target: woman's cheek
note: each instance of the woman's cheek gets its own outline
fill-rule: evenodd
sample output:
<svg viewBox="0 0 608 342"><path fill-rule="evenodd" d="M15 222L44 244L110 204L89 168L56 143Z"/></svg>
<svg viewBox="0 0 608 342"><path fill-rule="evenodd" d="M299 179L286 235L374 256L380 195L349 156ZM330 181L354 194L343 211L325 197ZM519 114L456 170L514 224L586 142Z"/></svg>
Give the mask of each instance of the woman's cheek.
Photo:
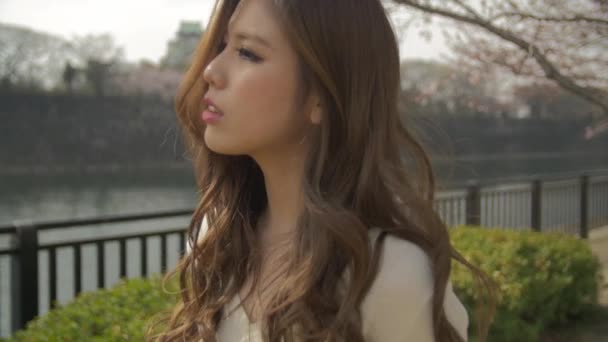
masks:
<svg viewBox="0 0 608 342"><path fill-rule="evenodd" d="M246 121L254 126L272 124L268 120L281 121L279 117L285 113L286 105L291 99L285 91L285 82L278 77L267 74L263 74L250 77L242 80L239 87L239 103L242 99L243 108L247 114L253 117Z"/></svg>
<svg viewBox="0 0 608 342"><path fill-rule="evenodd" d="M288 137L293 131L294 120L293 108L295 96L295 81L292 76L292 70L283 66L270 64L265 66L258 66L247 71L243 70L239 75L238 79L234 79L232 96L238 109L238 115L230 131L235 143L252 152L267 148L274 148L278 144L286 143Z"/></svg>
<svg viewBox="0 0 608 342"><path fill-rule="evenodd" d="M277 91L276 87L274 85L274 76L259 73L249 74L250 75L245 74L239 83L239 93L241 98L246 98L248 103L253 104L252 107L256 107L267 102L270 96Z"/></svg>

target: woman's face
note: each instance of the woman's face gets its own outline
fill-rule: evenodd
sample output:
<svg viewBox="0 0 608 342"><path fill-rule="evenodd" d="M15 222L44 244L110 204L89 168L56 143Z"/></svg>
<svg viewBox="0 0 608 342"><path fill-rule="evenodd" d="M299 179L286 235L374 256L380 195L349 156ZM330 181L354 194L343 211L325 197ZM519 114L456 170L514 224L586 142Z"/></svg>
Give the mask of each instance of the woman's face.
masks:
<svg viewBox="0 0 608 342"><path fill-rule="evenodd" d="M230 20L229 27L217 55L204 70L203 79L209 83L209 89L205 97L214 103L222 115L217 120L208 120L204 135L205 142L209 148L216 153L236 155L255 155L269 152L274 153L289 150L302 140L311 121L305 111L298 103L300 81L297 56L273 12L269 0L241 0Z"/></svg>

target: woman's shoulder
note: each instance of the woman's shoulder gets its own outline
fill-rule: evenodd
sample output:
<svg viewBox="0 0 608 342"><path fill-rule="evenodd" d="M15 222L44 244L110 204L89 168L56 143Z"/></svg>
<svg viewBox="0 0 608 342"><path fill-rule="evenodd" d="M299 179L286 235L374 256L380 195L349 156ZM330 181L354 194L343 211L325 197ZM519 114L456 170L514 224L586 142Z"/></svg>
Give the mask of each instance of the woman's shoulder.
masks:
<svg viewBox="0 0 608 342"><path fill-rule="evenodd" d="M427 253L419 246L412 242L386 233L382 246L376 277L364 299L361 308L364 334L370 341L402 341L406 338L417 341L433 341L432 305L434 289L434 278L431 260ZM468 315L466 309L454 293L450 282L448 282L445 294L444 309L449 320L463 338L467 341ZM369 233L372 246L382 231L377 228L372 228Z"/></svg>
<svg viewBox="0 0 608 342"><path fill-rule="evenodd" d="M416 244L412 242L387 233L381 245L380 256L376 278L370 290L382 291L384 294L389 293L395 293L395 295L410 296L422 299L432 295L434 282L431 262L426 252ZM383 230L377 228L372 228L369 233L371 244L375 247L375 242Z"/></svg>

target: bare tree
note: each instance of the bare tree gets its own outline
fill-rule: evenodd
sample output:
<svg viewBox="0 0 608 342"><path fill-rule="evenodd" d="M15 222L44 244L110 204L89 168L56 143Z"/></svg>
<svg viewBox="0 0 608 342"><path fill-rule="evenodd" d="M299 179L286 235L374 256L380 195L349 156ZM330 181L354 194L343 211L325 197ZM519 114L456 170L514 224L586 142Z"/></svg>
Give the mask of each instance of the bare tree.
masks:
<svg viewBox="0 0 608 342"><path fill-rule="evenodd" d="M74 58L83 70L90 87L96 95L101 96L106 94L111 85L109 84L124 60L124 49L116 44L114 38L108 34L102 34L98 35L92 34L81 36L76 36L71 39L71 48Z"/></svg>
<svg viewBox="0 0 608 342"><path fill-rule="evenodd" d="M102 63L107 63L124 59L124 49L116 43L114 37L109 34L87 34L80 36L73 36L70 40L72 49L81 63L85 63L89 60L95 60Z"/></svg>
<svg viewBox="0 0 608 342"><path fill-rule="evenodd" d="M424 14L424 19L433 18L447 19L446 24L453 23L454 25L445 26L450 46L459 58L459 63L482 69L491 66L499 66L519 75L532 78L550 80L566 90L597 106L601 111L603 119L597 121L592 129L603 127L608 120L608 3L604 0L447 0L392 0L395 4L416 10Z"/></svg>
<svg viewBox="0 0 608 342"><path fill-rule="evenodd" d="M63 82L68 92L68 93L72 94L73 92L73 88L74 82L78 71L79 70L75 68L68 62L66 62L62 76L63 78Z"/></svg>
<svg viewBox="0 0 608 342"><path fill-rule="evenodd" d="M66 91L71 92L87 84L91 91L98 95L103 95L109 92L117 90L116 84L119 74L128 72L125 60L123 48L117 45L110 34L91 34L73 37L69 41L63 38L21 27L0 23L0 89L6 89L17 88L31 90L50 90L64 87Z"/></svg>
<svg viewBox="0 0 608 342"><path fill-rule="evenodd" d="M5 89L12 88L43 89L51 88L60 81L63 63L56 63L60 59L61 51L66 48L66 42L60 38L48 34L37 32L21 27L0 24L0 86Z"/></svg>

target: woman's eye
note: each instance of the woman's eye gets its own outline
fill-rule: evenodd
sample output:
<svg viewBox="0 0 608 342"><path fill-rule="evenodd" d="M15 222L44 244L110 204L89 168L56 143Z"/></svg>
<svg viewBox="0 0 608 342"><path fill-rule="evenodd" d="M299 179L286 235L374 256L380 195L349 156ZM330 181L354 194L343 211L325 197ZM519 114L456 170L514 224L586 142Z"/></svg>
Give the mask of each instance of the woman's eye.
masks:
<svg viewBox="0 0 608 342"><path fill-rule="evenodd" d="M238 48L236 49L235 49L239 54L242 57L253 62L259 63L262 59L252 52L244 48ZM217 51L218 54L222 52L228 44L224 41L223 41L218 44Z"/></svg>
<svg viewBox="0 0 608 342"><path fill-rule="evenodd" d="M261 60L259 57L250 51L244 48L239 48L241 49L238 49L239 54L247 59L252 61L253 62L260 62Z"/></svg>

